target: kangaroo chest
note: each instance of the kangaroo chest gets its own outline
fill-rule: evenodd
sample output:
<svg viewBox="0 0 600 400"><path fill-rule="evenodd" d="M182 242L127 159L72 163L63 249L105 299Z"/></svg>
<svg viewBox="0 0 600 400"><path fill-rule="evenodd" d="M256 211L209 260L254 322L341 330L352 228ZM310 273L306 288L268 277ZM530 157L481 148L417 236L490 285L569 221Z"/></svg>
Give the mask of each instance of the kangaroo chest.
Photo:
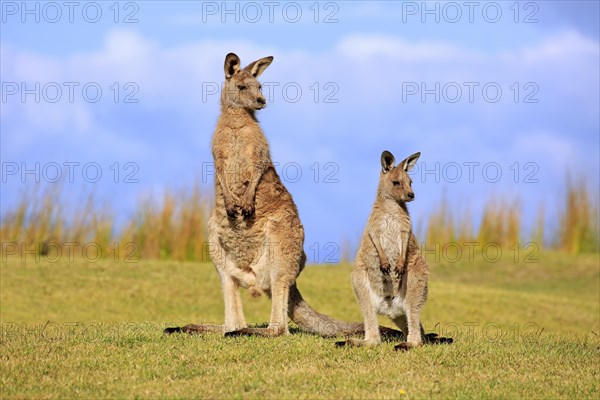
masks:
<svg viewBox="0 0 600 400"><path fill-rule="evenodd" d="M383 250L391 265L394 266L400 261L400 257L404 248L406 247L409 233L406 225L399 216L393 215L387 215L380 218L378 222L380 235L379 239Z"/></svg>
<svg viewBox="0 0 600 400"><path fill-rule="evenodd" d="M238 196L242 194L250 181L254 178L253 174L256 174L258 166L264 165L270 161L270 156L267 141L259 126L256 123L252 122L245 125L239 126L232 126L225 123L219 123L213 142L213 153L214 157L219 159L219 163L216 164L217 168L222 168L224 171L216 171L223 173L230 189Z"/></svg>
<svg viewBox="0 0 600 400"><path fill-rule="evenodd" d="M406 261L402 260L403 251L407 251L407 246L410 233L410 221L402 216L399 212L392 212L395 210L390 210L381 215L373 221L377 226L379 241L383 251L387 258L392 268L392 272L388 273L383 273L379 268L379 264L375 265L369 270L370 280L369 295L374 306L379 314L387 316L391 318L396 318L405 314L405 304L406 284L407 274L399 276L393 272L397 265Z"/></svg>

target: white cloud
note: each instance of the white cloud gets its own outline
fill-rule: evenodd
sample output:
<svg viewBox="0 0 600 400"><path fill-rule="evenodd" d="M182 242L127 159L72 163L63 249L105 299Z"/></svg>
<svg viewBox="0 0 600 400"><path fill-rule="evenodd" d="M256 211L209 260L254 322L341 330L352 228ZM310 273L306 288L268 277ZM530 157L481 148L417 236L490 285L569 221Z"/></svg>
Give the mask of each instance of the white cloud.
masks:
<svg viewBox="0 0 600 400"><path fill-rule="evenodd" d="M570 64L565 61L585 61L597 59L600 53L600 50L598 42L584 36L577 31L569 30L560 33L549 38L537 46L532 46L512 54L508 53L507 58L514 62L518 62L527 65L538 65L556 62L563 64Z"/></svg>
<svg viewBox="0 0 600 400"><path fill-rule="evenodd" d="M381 60L389 63L390 59L399 63L409 63L451 61L470 62L474 60L481 59L480 55L450 43L431 41L426 41L412 42L396 36L384 35L360 34L355 34L344 37L337 46L336 51L341 55L350 60L371 60L379 56Z"/></svg>

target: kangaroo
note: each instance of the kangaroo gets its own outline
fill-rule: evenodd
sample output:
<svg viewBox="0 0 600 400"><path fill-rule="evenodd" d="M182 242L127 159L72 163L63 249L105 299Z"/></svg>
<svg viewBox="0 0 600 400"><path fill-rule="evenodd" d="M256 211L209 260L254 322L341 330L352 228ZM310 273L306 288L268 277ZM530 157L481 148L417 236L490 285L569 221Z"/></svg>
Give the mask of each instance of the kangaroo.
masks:
<svg viewBox="0 0 600 400"><path fill-rule="evenodd" d="M221 113L212 140L212 150L215 166L215 188L216 204L208 224L209 254L219 274L224 297L225 313L224 325L191 325L181 328L166 328L165 333L181 331L190 333L222 331L226 336L251 335L270 337L288 334L288 316L304 331L327 337L341 335L348 336L365 332L363 323L339 321L315 311L305 302L296 286L296 280L305 265L306 257L303 249L304 232L295 203L274 168L267 140L260 127L255 115L256 111L265 108L266 100L261 91L261 85L257 79L272 62L274 57L262 58L241 69L238 55L229 52L224 61L225 80L221 96ZM272 299L270 321L267 328L249 328L245 320L239 291L240 287L249 289L254 294L264 293ZM400 331L382 327L382 335L399 337Z"/></svg>
<svg viewBox="0 0 600 400"><path fill-rule="evenodd" d="M388 316L400 329L405 335L405 341L395 346L395 350L406 350L422 344L426 341L438 343L451 343L451 339L437 337L434 333L426 335L420 322L420 313L427 299L428 266L421 254L416 239L412 232L410 219L406 203L414 200L414 193L411 187L412 181L408 174L420 156L420 152L413 154L395 166L395 157L388 151L384 151L381 156L381 171L376 200L364 231L352 274L352 284L364 317L365 338L336 342L338 346L359 346L380 344L381 340L377 317L378 314Z"/></svg>

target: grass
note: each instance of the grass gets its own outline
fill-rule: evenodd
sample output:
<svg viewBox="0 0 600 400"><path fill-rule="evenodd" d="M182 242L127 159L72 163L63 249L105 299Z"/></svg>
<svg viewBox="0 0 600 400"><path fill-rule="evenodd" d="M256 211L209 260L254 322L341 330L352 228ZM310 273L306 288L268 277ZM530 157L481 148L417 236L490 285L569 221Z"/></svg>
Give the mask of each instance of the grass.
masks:
<svg viewBox="0 0 600 400"><path fill-rule="evenodd" d="M168 261L143 261L127 263L104 260L92 264L81 261L48 263L9 257L1 265L1 353L0 398L457 398L597 398L600 390L600 275L598 254L577 256L547 252L536 255L534 260L516 262L510 253L494 264L477 257L472 260L462 259L454 263L429 261L432 266L429 297L423 316L426 329L455 337L455 343L448 346L426 346L407 353L394 352L392 342L373 348L337 349L333 340L297 333L282 338L223 338L219 335L161 335L163 327L196 322L222 322L223 307L217 274L210 264ZM307 301L320 311L348 320L360 320L361 316L350 286L350 266L307 267L297 282ZM243 292L243 300L248 322L260 324L268 320L270 303L266 298L254 299Z"/></svg>

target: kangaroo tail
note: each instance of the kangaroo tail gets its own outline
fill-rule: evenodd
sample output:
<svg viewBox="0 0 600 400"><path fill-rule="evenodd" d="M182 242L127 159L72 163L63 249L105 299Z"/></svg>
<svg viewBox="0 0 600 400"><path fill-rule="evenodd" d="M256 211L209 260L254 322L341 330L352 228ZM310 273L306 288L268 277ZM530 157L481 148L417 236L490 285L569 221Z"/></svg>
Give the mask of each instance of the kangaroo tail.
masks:
<svg viewBox="0 0 600 400"><path fill-rule="evenodd" d="M303 331L310 333L317 334L324 337L347 336L364 334L364 323L340 321L316 311L305 302L295 284L290 287L288 314L291 320L295 322Z"/></svg>
<svg viewBox="0 0 600 400"><path fill-rule="evenodd" d="M364 335L364 323L354 322L341 321L320 313L315 310L306 303L301 294L295 285L290 287L288 316L304 331L326 337ZM402 337L402 332L394 329L384 327L380 327L381 334L385 337Z"/></svg>

